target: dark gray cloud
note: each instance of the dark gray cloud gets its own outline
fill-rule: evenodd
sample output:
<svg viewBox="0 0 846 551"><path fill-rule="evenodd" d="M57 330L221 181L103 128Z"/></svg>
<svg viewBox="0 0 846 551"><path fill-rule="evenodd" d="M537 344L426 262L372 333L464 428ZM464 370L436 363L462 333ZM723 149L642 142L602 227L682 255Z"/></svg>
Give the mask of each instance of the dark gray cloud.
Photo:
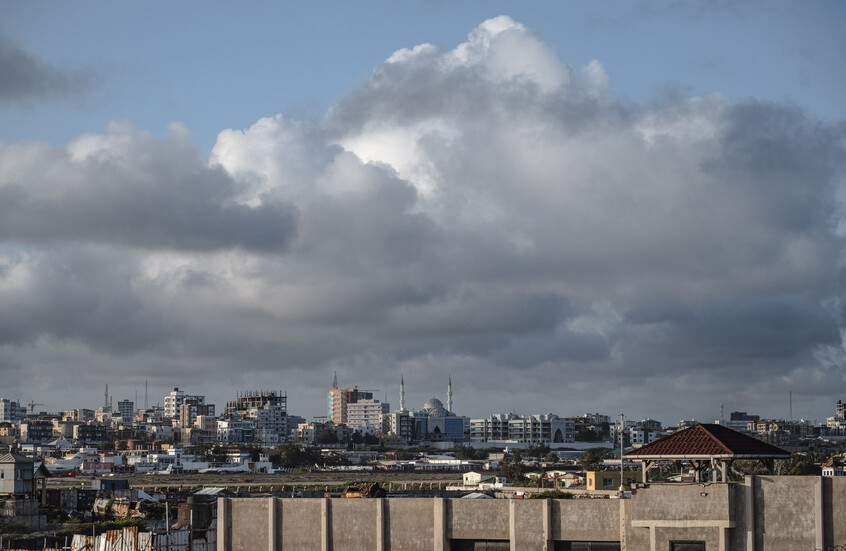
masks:
<svg viewBox="0 0 846 551"><path fill-rule="evenodd" d="M91 68L60 68L36 57L19 47L13 40L0 35L0 106L4 103L14 103L24 105L31 105L38 102L76 95L85 91L95 79L96 74Z"/></svg>
<svg viewBox="0 0 846 551"><path fill-rule="evenodd" d="M267 118L242 131L221 131L209 165L201 166L184 130L176 127L161 141L120 124L97 136L82 136L61 150L28 143L0 147L0 302L0 371L49 373L55 356L66 357L67 370L94 373L137 386L140 373L150 373L159 389L180 385L222 403L237 388L289 388L293 413L319 414L334 370L344 383L396 392L400 373L413 390L408 404L442 393L449 372L459 384L458 411L476 416L498 411L626 411L674 422L679 417L717 415L717 404L773 416L772 397L795 389L796 402L821 417L846 379L843 342L843 127L819 121L795 105L673 94L646 106L628 103L607 94L608 77L596 62L578 72L556 58L536 35L505 17L485 22L453 51L426 45L397 52L317 123Z"/></svg>
<svg viewBox="0 0 846 551"><path fill-rule="evenodd" d="M201 166L186 131L175 126L163 140L157 140L124 124L114 124L105 135L80 137L65 150L38 145L0 145L0 239L39 243L66 242L92 242L152 248L209 250L224 247L239 247L272 250L284 249L296 232L297 211L293 206L278 201L252 206L236 203L239 186L220 169Z"/></svg>

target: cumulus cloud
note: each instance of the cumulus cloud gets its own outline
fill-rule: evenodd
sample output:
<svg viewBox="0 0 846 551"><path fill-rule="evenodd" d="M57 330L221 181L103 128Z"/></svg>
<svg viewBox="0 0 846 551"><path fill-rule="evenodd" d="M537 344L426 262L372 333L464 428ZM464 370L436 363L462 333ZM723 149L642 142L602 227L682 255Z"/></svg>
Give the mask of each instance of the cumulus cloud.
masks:
<svg viewBox="0 0 846 551"><path fill-rule="evenodd" d="M122 244L152 248L207 249L238 246L274 250L284 248L296 231L296 209L288 204L270 201L254 207L238 203L235 199L241 191L237 183L221 171L200 165L189 134L180 125L171 125L163 140L156 140L148 133L136 130L126 123L112 123L104 134L80 136L62 149L40 144L0 144L0 239L33 242L77 241Z"/></svg>
<svg viewBox="0 0 846 551"><path fill-rule="evenodd" d="M833 381L846 381L843 353L843 237L836 231L842 221L843 128L818 121L798 107L750 100L736 104L719 95L673 98L652 106L632 105L607 94L608 75L597 60L576 72L545 45L541 37L505 16L484 22L454 49L423 45L395 52L318 122L293 121L278 115L261 119L247 129L221 131L207 166L200 165L185 130L174 126L161 141L121 123L58 149L27 143L0 147L0 299L11 305L0 317L0 365L48 364L46 351L77 343L72 356L104 365L147 365L164 387L203 375L202 391L226 400L233 381L284 386L298 394L291 411L318 414L334 369L349 383L394 390L400 373L420 391L420 401L440 390L448 372L464 384L460 412L484 416L495 409L546 410L566 414L626 407L636 415L702 415L723 398L751 411L766 409L773 393L789 388L828 402ZM60 281L75 277L83 283L62 301ZM55 304L64 314L49 320L47 304ZM663 396L646 405L634 396Z"/></svg>
<svg viewBox="0 0 846 551"><path fill-rule="evenodd" d="M42 101L78 94L85 90L95 78L95 72L88 68L59 68L28 53L7 37L0 35L0 106L4 103L14 103L24 105L29 105Z"/></svg>

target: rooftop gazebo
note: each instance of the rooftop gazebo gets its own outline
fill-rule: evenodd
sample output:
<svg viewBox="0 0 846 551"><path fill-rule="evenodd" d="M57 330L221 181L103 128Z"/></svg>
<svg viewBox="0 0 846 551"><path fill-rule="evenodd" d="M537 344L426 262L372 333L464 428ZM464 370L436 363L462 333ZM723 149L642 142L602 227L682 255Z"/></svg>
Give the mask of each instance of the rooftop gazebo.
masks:
<svg viewBox="0 0 846 551"><path fill-rule="evenodd" d="M772 473L775 459L788 459L792 455L788 452L718 424L698 424L675 433L625 454L627 458L641 461L643 474L643 482L647 483L647 471L658 461L681 461L691 463L695 473L695 481L702 482L705 469L711 468L711 482L726 482L728 469L731 463L737 459L747 459L760 460Z"/></svg>

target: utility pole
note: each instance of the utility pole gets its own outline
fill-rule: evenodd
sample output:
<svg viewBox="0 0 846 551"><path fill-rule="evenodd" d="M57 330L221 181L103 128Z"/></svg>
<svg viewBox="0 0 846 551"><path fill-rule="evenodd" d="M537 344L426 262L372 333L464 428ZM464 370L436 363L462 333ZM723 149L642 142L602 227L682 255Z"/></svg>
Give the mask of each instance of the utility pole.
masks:
<svg viewBox="0 0 846 551"><path fill-rule="evenodd" d="M621 411L620 418L620 428L619 432L620 440L620 467L621 481L619 489L620 498L624 498L624 492L625 488L624 483L624 466L623 462L624 440L624 436L625 416Z"/></svg>
<svg viewBox="0 0 846 551"><path fill-rule="evenodd" d="M789 391L789 408L790 418L791 424L793 420L792 405L792 391L793 390Z"/></svg>

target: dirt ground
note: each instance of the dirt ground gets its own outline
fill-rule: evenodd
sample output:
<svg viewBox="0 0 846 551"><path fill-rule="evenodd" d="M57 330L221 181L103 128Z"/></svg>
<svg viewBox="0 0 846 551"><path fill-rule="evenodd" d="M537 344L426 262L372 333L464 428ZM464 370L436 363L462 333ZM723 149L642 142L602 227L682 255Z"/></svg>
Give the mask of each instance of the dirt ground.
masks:
<svg viewBox="0 0 846 551"><path fill-rule="evenodd" d="M423 488L445 486L449 484L460 483L462 475L456 472L394 472L365 471L361 472L330 472L265 474L243 473L217 474L125 475L116 475L105 480L129 480L131 488L152 489L172 488L181 486L186 488L210 486L219 487L247 487L336 486L355 481L377 481L384 486L389 483L395 486L405 484L410 488ZM89 486L94 477L81 476L65 478L52 478L48 480L48 488Z"/></svg>

